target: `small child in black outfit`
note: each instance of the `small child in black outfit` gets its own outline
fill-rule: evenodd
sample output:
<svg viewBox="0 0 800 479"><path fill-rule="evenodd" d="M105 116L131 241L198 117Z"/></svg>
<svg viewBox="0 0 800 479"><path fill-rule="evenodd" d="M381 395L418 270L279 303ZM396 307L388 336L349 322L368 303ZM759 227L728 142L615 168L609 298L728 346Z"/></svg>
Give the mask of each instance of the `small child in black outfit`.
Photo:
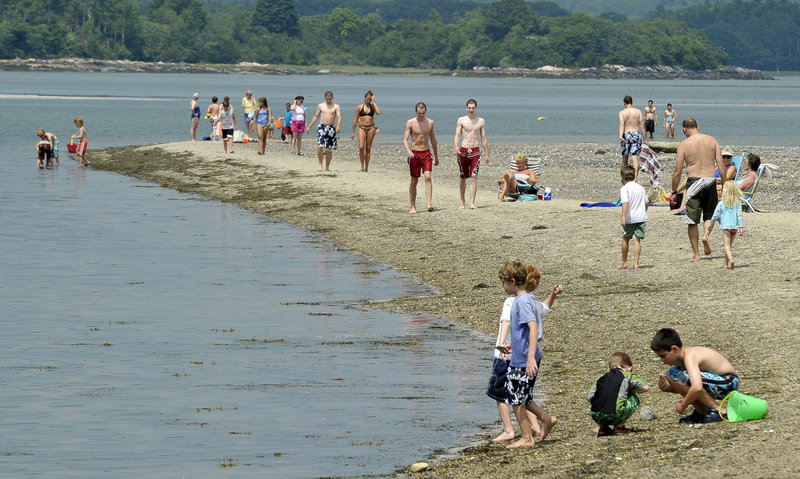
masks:
<svg viewBox="0 0 800 479"><path fill-rule="evenodd" d="M591 404L591 417L600 427L597 436L609 436L615 433L628 433L624 424L640 405L636 392L643 393L648 392L650 387L636 375L632 374L633 367L631 357L623 352L615 352L608 360L608 371L596 381L588 393L587 398Z"/></svg>

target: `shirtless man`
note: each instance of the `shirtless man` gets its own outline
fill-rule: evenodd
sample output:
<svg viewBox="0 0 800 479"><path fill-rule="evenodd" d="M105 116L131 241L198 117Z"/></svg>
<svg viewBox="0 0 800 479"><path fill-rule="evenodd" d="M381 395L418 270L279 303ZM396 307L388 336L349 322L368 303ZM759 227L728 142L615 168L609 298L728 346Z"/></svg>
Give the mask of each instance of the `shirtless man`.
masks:
<svg viewBox="0 0 800 479"><path fill-rule="evenodd" d="M332 158L332 151L337 149L338 145L336 136L340 131L342 120L341 108L338 104L333 103L333 92L327 91L324 96L326 101L318 105L315 115L307 126L306 131L306 135L310 131L311 127L319 117L320 121L317 129L318 135L318 154L319 164L318 171L323 171L323 147L325 150L325 159L326 157L325 171L330 171L330 165ZM336 125L334 128L334 121L336 121Z"/></svg>
<svg viewBox="0 0 800 479"><path fill-rule="evenodd" d="M454 142L454 153L457 157L460 173L460 196L461 200L460 209L465 209L466 178L471 178L470 193L470 209L476 209L475 202L477 187L477 179L481 153L479 142L483 146L486 156L486 166L490 164L486 131L485 120L476 116L477 104L476 100L470 98L465 106L469 115L460 117L457 121ZM459 150L459 140L462 136L461 148Z"/></svg>
<svg viewBox="0 0 800 479"><path fill-rule="evenodd" d="M638 177L639 167L639 155L641 148L643 135L645 134L644 121L641 111L633 107L633 101L630 95L623 97L624 109L619 112L619 135L622 158L622 167L628 167L628 158L632 156L633 162L633 167L635 171L635 182Z"/></svg>
<svg viewBox="0 0 800 479"><path fill-rule="evenodd" d="M698 224L703 216L704 233L710 230L710 220L718 203L715 184L715 170L719 171L723 166L720 146L714 137L699 132L699 128L694 118L687 118L682 122L683 131L686 137L678 146L676 164L672 178L672 202L676 201L677 192L685 162L688 179L686 191L686 222L688 226L688 234L693 251L693 262L699 261L699 235ZM711 248L707 240L703 240L704 255L711 255Z"/></svg>
<svg viewBox="0 0 800 479"><path fill-rule="evenodd" d="M432 184L431 177L432 163L437 167L439 163L438 154L438 144L434 132L434 121L426 117L426 106L422 101L415 106L416 117L407 121L403 138L403 145L406 151L410 170L411 180L409 189L410 203L410 214L417 214L416 205L417 186L421 171L424 172L427 207L428 212L434 211L432 204ZM432 146L435 160L432 162L431 154L429 148L429 141ZM410 148L408 141L410 136L412 141Z"/></svg>
<svg viewBox="0 0 800 479"><path fill-rule="evenodd" d="M646 134L649 133L649 138L653 140L654 130L657 125L657 121L658 117L657 110L653 104L653 100L648 100L648 106L644 110L645 117L644 121Z"/></svg>
<svg viewBox="0 0 800 479"><path fill-rule="evenodd" d="M211 139L214 140L216 136L216 131L215 133L216 125L216 121L219 114L220 106L218 103L218 96L212 96L212 103L208 107L206 116L209 120L212 126Z"/></svg>

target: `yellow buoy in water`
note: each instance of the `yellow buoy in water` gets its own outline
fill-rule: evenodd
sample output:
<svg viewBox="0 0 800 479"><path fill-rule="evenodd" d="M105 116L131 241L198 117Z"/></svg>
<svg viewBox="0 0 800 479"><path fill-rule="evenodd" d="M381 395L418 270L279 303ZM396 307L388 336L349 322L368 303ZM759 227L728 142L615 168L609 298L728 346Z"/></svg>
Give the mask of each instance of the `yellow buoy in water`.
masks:
<svg viewBox="0 0 800 479"><path fill-rule="evenodd" d="M540 117L538 117L538 120L544 120L547 118L543 116Z"/></svg>

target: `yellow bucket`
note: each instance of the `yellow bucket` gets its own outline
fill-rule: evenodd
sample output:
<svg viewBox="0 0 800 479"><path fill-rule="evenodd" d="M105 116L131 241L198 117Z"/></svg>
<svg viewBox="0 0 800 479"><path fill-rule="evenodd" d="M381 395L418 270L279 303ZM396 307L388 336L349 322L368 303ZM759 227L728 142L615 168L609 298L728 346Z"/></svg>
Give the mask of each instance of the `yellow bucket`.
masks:
<svg viewBox="0 0 800 479"><path fill-rule="evenodd" d="M720 409L722 409L723 404L727 402L727 417L723 416L724 419L729 422L740 422L750 420L756 420L764 418L767 413L767 401L765 400L744 395L735 390L725 397L720 403Z"/></svg>

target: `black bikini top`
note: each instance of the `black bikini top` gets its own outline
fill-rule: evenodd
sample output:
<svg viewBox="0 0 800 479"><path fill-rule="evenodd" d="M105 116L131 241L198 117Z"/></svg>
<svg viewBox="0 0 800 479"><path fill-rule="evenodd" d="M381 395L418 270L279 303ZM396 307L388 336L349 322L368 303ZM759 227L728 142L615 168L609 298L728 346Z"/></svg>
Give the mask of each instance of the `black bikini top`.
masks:
<svg viewBox="0 0 800 479"><path fill-rule="evenodd" d="M364 116L374 116L374 111L372 108L368 113L364 111L364 105L362 105L362 107L359 113L359 117Z"/></svg>

